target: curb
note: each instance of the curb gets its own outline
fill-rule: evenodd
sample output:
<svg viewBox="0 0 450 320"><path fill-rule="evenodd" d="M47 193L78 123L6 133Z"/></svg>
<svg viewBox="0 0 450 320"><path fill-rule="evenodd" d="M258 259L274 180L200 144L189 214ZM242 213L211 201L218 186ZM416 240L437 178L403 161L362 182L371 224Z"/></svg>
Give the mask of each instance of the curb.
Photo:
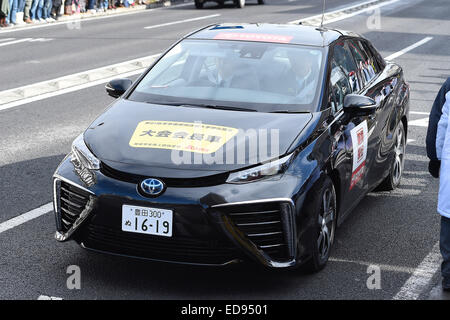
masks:
<svg viewBox="0 0 450 320"><path fill-rule="evenodd" d="M148 56L112 65L86 71L45 81L8 90L0 91L0 110L4 110L14 106L26 103L34 99L39 99L53 95L57 92L64 92L90 85L98 84L107 82L111 79L121 76L128 76L141 73L155 61L159 54Z"/></svg>

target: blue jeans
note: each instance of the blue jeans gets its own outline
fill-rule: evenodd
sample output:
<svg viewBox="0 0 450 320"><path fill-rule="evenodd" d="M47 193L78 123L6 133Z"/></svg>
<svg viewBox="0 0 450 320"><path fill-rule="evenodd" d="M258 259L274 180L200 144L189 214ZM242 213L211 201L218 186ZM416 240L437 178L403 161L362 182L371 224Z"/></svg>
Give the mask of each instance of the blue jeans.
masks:
<svg viewBox="0 0 450 320"><path fill-rule="evenodd" d="M7 24L14 23L15 25L16 21L16 17L15 19L17 8L17 0L9 0L9 2L10 10L8 15L6 18L6 22ZM14 9L14 13L13 15L13 11Z"/></svg>
<svg viewBox="0 0 450 320"><path fill-rule="evenodd" d="M30 11L30 16L32 20L41 19L42 17L42 9L44 5L44 0L33 0L33 2Z"/></svg>
<svg viewBox="0 0 450 320"><path fill-rule="evenodd" d="M97 0L88 0L88 8L86 9L91 10L95 9L96 1Z"/></svg>
<svg viewBox="0 0 450 320"><path fill-rule="evenodd" d="M51 11L52 7L52 0L43 0L44 2L42 10L42 18L45 19L50 18Z"/></svg>
<svg viewBox="0 0 450 320"><path fill-rule="evenodd" d="M442 276L445 280L445 281L450 283L450 219L443 216L441 218L440 247L440 249L443 260L441 267Z"/></svg>

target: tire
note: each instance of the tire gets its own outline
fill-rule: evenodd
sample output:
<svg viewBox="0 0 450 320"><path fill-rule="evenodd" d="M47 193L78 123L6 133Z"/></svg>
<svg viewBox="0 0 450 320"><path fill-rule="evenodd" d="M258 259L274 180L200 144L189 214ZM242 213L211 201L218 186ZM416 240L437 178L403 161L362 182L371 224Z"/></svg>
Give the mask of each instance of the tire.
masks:
<svg viewBox="0 0 450 320"><path fill-rule="evenodd" d="M258 4L261 5L265 4L265 0L258 0Z"/></svg>
<svg viewBox="0 0 450 320"><path fill-rule="evenodd" d="M219 7L224 7L225 3L224 2L226 1L222 0L218 0L217 2Z"/></svg>
<svg viewBox="0 0 450 320"><path fill-rule="evenodd" d="M245 6L245 0L234 0L234 3L237 8L244 8Z"/></svg>
<svg viewBox="0 0 450 320"><path fill-rule="evenodd" d="M320 184L316 190L313 190L311 204L308 208L312 212L314 225L312 230L309 241L311 250L312 251L310 259L306 262L302 269L310 273L314 273L323 269L328 261L334 240L336 227L337 209L336 194L334 186L330 178L327 176L321 185Z"/></svg>
<svg viewBox="0 0 450 320"><path fill-rule="evenodd" d="M403 172L404 166L404 158L406 146L406 136L404 126L402 122L400 121L395 134L394 158L391 164L389 174L383 181L375 190L378 191L390 191L395 189L399 186Z"/></svg>
<svg viewBox="0 0 450 320"><path fill-rule="evenodd" d="M195 6L197 9L201 9L203 8L203 4L205 4L199 0L195 0Z"/></svg>

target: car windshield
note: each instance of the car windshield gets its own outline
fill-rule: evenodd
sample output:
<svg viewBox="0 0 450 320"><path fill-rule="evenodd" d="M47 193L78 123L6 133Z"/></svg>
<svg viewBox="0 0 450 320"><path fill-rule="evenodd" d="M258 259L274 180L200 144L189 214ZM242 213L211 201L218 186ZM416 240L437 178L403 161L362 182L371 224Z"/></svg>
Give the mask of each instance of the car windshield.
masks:
<svg viewBox="0 0 450 320"><path fill-rule="evenodd" d="M315 112L322 79L323 57L323 49L319 48L285 44L256 42L207 40L184 40L171 49L143 78L128 98L129 100L159 104L190 105L206 107L247 109L262 112Z"/></svg>

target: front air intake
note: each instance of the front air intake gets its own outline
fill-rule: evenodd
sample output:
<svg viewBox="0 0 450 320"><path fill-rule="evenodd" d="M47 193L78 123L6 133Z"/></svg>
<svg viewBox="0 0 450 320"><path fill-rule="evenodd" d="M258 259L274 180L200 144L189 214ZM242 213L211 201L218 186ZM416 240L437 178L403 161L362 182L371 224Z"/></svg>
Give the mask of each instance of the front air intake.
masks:
<svg viewBox="0 0 450 320"><path fill-rule="evenodd" d="M291 245L293 238L291 220L287 211L290 210L290 206L284 202L278 202L270 202L229 205L220 207L220 212L228 217L239 231L250 241L270 257L273 261L286 261L291 259L292 253Z"/></svg>

